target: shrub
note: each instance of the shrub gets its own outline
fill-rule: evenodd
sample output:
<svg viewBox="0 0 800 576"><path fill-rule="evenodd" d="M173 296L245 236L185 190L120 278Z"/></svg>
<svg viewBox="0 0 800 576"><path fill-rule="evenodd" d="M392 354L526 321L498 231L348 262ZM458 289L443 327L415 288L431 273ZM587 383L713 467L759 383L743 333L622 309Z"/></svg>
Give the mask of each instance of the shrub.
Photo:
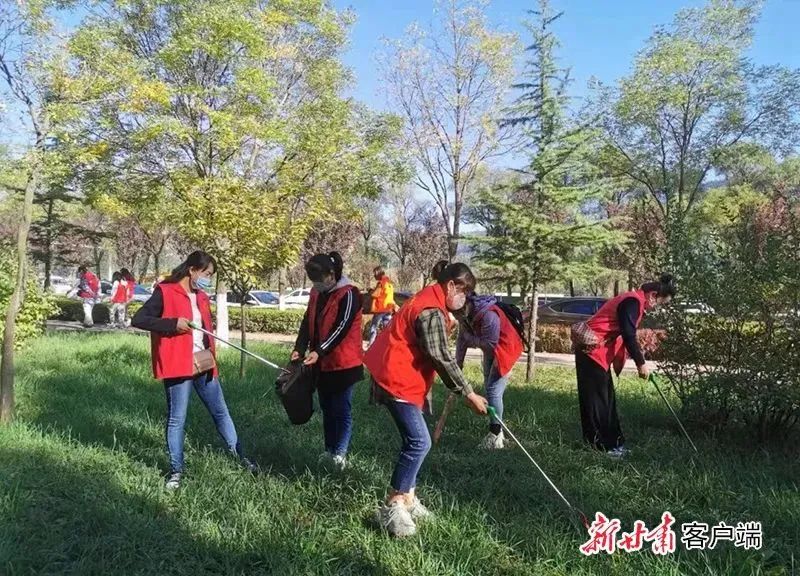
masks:
<svg viewBox="0 0 800 576"><path fill-rule="evenodd" d="M297 334L304 315L304 310L287 310L281 311L276 309L262 308L247 308L246 313L246 324L248 332L259 332L291 335ZM237 307L230 307L228 311L229 315L229 330L241 330L241 309Z"/></svg>
<svg viewBox="0 0 800 576"><path fill-rule="evenodd" d="M35 278L29 276L25 292L23 304L17 316L14 341L16 349L20 347L29 339L39 335L43 332L45 321L49 315L53 313L56 308L51 296L41 290ZM14 289L16 270L16 251L8 242L0 242L0 323L0 334L2 333L9 302Z"/></svg>
<svg viewBox="0 0 800 576"><path fill-rule="evenodd" d="M570 326L562 324L538 324L537 329L537 337L536 350L541 352L566 354L572 352L572 345L570 335ZM663 330L645 329L638 330L638 340L641 348L647 359L656 360L660 358L659 348L666 335Z"/></svg>
<svg viewBox="0 0 800 576"><path fill-rule="evenodd" d="M81 300L64 297L55 297L54 302L55 306L49 318L54 320L83 322L83 305ZM95 323L102 324L110 322L110 306L103 302L95 304L92 315ZM129 306L128 311L131 317L142 305L137 302L132 302Z"/></svg>
<svg viewBox="0 0 800 576"><path fill-rule="evenodd" d="M677 307L668 308L663 315L668 335L662 346L666 372L685 406L694 417L715 426L738 425L750 427L761 440L786 433L800 421L800 323L797 316L800 304L800 203L789 204L782 199L773 199L768 203L741 211L737 221L720 229L703 244L696 244L682 253L680 272L681 299L693 304L702 303L714 310L714 314L685 314Z"/></svg>

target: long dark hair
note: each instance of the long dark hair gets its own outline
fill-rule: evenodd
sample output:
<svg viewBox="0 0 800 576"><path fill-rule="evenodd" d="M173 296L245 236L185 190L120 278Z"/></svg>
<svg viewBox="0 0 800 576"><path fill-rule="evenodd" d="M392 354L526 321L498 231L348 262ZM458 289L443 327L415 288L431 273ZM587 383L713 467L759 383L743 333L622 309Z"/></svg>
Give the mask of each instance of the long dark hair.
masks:
<svg viewBox="0 0 800 576"><path fill-rule="evenodd" d="M327 275L333 274L337 282L342 279L343 269L343 261L342 257L338 252L333 251L327 254L317 254L313 256L306 262L305 267L306 272L309 278L313 282L320 282Z"/></svg>
<svg viewBox="0 0 800 576"><path fill-rule="evenodd" d="M123 276L120 271L117 271L112 274L112 282L117 282L123 280Z"/></svg>
<svg viewBox="0 0 800 576"><path fill-rule="evenodd" d="M202 251L195 251L188 255L185 261L175 268L167 278L162 281L166 283L178 283L184 278L190 275L190 269L193 268L200 270L206 270L211 264L216 272L217 267L215 259L207 253Z"/></svg>
<svg viewBox="0 0 800 576"><path fill-rule="evenodd" d="M125 280L129 282L135 282L135 279L130 271L126 268L121 268L120 273Z"/></svg>
<svg viewBox="0 0 800 576"><path fill-rule="evenodd" d="M646 293L650 293L655 292L658 297L665 297L669 296L674 298L677 292L673 276L669 274L661 274L659 281L648 282L641 285L641 290Z"/></svg>
<svg viewBox="0 0 800 576"><path fill-rule="evenodd" d="M454 263L448 265L441 270L437 278L438 284L445 285L452 280L456 286L463 287L466 292L473 292L477 282L475 277L471 270L466 264L460 263Z"/></svg>

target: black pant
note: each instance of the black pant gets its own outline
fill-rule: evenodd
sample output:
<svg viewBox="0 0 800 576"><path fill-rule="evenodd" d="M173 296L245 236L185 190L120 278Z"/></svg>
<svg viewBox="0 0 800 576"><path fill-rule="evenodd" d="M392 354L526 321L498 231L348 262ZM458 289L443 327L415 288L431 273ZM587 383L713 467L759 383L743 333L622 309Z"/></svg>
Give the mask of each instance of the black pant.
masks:
<svg viewBox="0 0 800 576"><path fill-rule="evenodd" d="M581 421L584 440L600 450L610 450L624 444L624 438L618 416L611 370L604 371L602 367L583 352L577 351L575 355L576 359L577 382Z"/></svg>

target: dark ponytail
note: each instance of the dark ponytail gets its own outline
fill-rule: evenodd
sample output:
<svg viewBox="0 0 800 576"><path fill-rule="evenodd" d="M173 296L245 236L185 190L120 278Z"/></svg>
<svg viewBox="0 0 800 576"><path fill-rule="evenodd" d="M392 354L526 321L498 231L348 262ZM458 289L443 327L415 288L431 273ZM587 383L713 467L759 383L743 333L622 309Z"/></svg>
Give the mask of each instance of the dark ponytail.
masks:
<svg viewBox="0 0 800 576"><path fill-rule="evenodd" d="M217 267L215 259L207 253L202 251L195 251L188 255L185 261L175 268L169 276L162 281L166 283L178 283L184 278L190 275L190 269L206 270L210 266L214 267L215 272Z"/></svg>
<svg viewBox="0 0 800 576"><path fill-rule="evenodd" d="M454 263L446 266L440 271L437 277L438 283L444 285L452 280L456 286L464 287L466 292L473 292L476 285L476 279L471 270L466 264L460 263Z"/></svg>
<svg viewBox="0 0 800 576"><path fill-rule="evenodd" d="M646 293L656 293L658 297L666 297L668 296L674 298L677 292L673 275L663 273L658 281L649 282L641 285L641 290Z"/></svg>
<svg viewBox="0 0 800 576"><path fill-rule="evenodd" d="M322 278L328 275L333 274L336 281L341 280L343 273L343 260L341 254L335 251L325 254L317 254L311 257L307 262L305 266L306 273L312 282L321 282Z"/></svg>
<svg viewBox="0 0 800 576"><path fill-rule="evenodd" d="M438 282L439 277L443 270L448 266L449 262L446 260L439 260L434 266L431 273L431 276L434 281Z"/></svg>

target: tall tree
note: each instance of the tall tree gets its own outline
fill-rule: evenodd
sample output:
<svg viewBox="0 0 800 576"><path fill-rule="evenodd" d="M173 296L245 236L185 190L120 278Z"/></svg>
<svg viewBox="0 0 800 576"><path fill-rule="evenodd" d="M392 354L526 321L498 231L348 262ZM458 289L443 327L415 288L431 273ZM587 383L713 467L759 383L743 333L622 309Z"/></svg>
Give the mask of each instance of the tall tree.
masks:
<svg viewBox="0 0 800 576"><path fill-rule="evenodd" d="M685 226L685 218L701 197L717 162L723 158L727 150L741 142L758 142L778 152L787 152L797 145L800 126L797 113L800 108L800 72L777 66L756 66L748 54L761 2L757 0L710 0L705 6L680 10L670 26L657 28L636 60L633 74L621 80L616 88L600 87L597 104L606 145L604 153L598 156L606 170L613 175L623 177L651 199L657 210L669 242Z"/></svg>
<svg viewBox="0 0 800 576"><path fill-rule="evenodd" d="M416 185L430 195L438 208L447 233L449 258L455 258L461 235L462 211L477 172L484 163L507 152L512 146L511 131L496 124L510 82L517 43L515 35L502 33L489 27L485 14L486 2L482 0L438 0L436 12L437 17L427 32L416 26L411 27L403 40L390 43L382 63L382 73L391 107L400 113L405 122L407 145L416 162Z"/></svg>
<svg viewBox="0 0 800 576"><path fill-rule="evenodd" d="M529 382L533 375L536 327L537 291L547 283L573 277L586 267L596 266L597 250L617 242L620 235L609 229L609 221L586 216L585 207L605 195L605 189L587 160L592 151L593 133L586 125L570 125L565 116L569 102L567 92L569 73L557 65L555 54L558 43L551 26L563 14L553 12L548 0L539 0L539 9L531 12L535 19L525 22L533 42L526 48L529 55L521 81L514 86L520 94L503 123L521 130L528 163L506 186L482 192L481 210L490 214L497 235L478 238L478 258L490 265L503 270L533 295L528 304L527 342L529 349L526 377Z"/></svg>
<svg viewBox="0 0 800 576"><path fill-rule="evenodd" d="M71 47L81 66L80 88L93 98L81 130L88 154L94 153L93 178L98 186L135 176L146 181L140 192L159 187L176 211L174 222L182 236L216 256L222 278L242 295L261 278L293 262L312 224L324 217L335 218L354 197L373 194L394 167L387 148L399 126L392 118L373 114L341 95L349 77L340 60L352 17L316 0L266 3L259 0L234 0L225 3L209 0L104 0L76 34ZM219 311L224 311L224 286L218 287ZM242 340L247 334L243 307Z"/></svg>
<svg viewBox="0 0 800 576"><path fill-rule="evenodd" d="M22 193L24 198L17 231L15 281L6 312L0 363L0 422L7 423L12 420L14 411L14 346L17 316L23 304L28 266L28 239L35 195L45 177L44 170L47 142L53 127L53 106L59 101L61 84L58 79L63 62L56 61L60 45L55 37L43 3L0 3L0 86L4 97L18 106L25 125L24 141L26 145L24 184L14 190Z"/></svg>

